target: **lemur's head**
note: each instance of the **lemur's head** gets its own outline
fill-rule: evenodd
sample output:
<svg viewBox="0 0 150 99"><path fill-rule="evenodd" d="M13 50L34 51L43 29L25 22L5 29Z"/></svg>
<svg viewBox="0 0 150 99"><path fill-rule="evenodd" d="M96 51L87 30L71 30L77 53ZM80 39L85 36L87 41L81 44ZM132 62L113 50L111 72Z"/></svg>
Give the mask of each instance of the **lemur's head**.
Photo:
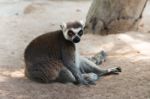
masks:
<svg viewBox="0 0 150 99"><path fill-rule="evenodd" d="M84 25L83 21L73 21L75 22L62 23L64 24L60 25L61 29L66 40L68 40L74 43L76 43L80 42L81 36L83 35Z"/></svg>

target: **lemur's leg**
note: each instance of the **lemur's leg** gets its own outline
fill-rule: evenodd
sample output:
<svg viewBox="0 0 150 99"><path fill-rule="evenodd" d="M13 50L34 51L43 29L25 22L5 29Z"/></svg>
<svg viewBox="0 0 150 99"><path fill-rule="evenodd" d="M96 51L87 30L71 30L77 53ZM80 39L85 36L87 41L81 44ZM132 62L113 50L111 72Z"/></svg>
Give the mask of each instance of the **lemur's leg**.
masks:
<svg viewBox="0 0 150 99"><path fill-rule="evenodd" d="M107 56L106 52L102 51L93 56L88 58L90 60L97 65L103 64L101 63L107 60L106 59Z"/></svg>
<svg viewBox="0 0 150 99"><path fill-rule="evenodd" d="M65 67L63 68L62 69L59 74L58 78L55 80L62 83L75 82L76 81L74 76L73 75L70 70Z"/></svg>
<svg viewBox="0 0 150 99"><path fill-rule="evenodd" d="M70 70L65 67L60 71L59 76L56 80L58 82L64 83L68 83L71 82L76 84L76 80L74 76L73 75ZM82 74L82 75L84 78L85 79L91 84L96 84L92 81L98 79L98 76L96 74L92 73L85 73L87 74Z"/></svg>
<svg viewBox="0 0 150 99"><path fill-rule="evenodd" d="M120 67L116 67L107 69L102 69L96 65L96 64L89 60L83 57L80 57L81 62L80 65L80 69L82 73L92 73L90 72L97 74L99 77L105 75L112 74L116 73L121 72L121 68Z"/></svg>

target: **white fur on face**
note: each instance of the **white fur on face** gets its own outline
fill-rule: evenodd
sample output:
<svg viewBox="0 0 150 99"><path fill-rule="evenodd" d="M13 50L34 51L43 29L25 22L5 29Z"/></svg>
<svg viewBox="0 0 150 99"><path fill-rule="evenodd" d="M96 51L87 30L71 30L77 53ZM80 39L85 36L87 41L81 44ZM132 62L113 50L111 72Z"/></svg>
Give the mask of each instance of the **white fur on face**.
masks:
<svg viewBox="0 0 150 99"><path fill-rule="evenodd" d="M63 32L65 39L68 40L72 41L73 38L70 38L68 35L68 31L71 30L77 35L77 33L81 30L83 29L80 27L78 28L72 28L68 30L69 29L64 29Z"/></svg>
<svg viewBox="0 0 150 99"><path fill-rule="evenodd" d="M76 34L81 30L83 29L80 27L78 28L71 28L72 31Z"/></svg>
<svg viewBox="0 0 150 99"><path fill-rule="evenodd" d="M80 30L82 30L82 28L73 28L71 29L75 34L75 35L79 37L78 35L77 35ZM70 39L72 40L76 37L75 36Z"/></svg>

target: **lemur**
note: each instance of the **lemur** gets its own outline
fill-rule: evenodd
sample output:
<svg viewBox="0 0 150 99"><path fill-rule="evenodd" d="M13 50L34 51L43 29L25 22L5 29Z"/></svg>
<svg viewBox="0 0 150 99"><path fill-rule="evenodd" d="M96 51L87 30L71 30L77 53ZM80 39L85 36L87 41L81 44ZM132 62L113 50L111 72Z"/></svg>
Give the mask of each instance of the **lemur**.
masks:
<svg viewBox="0 0 150 99"><path fill-rule="evenodd" d="M99 79L101 76L113 73L117 73L121 72L121 68L120 67L116 67L107 69L102 69L96 64L90 60L80 55L77 49L77 45L80 41L84 31L84 23L80 21L73 21L75 22L70 22L64 23L60 25L61 29L59 30L43 34L31 41L31 42L27 47L25 50L24 54L25 66L25 75L30 79L39 82L44 83L59 82L66 83L71 82L75 84L82 84L84 85L95 84L95 81ZM98 59L98 63L102 62ZM103 53L104 52L100 53L103 54Z"/></svg>

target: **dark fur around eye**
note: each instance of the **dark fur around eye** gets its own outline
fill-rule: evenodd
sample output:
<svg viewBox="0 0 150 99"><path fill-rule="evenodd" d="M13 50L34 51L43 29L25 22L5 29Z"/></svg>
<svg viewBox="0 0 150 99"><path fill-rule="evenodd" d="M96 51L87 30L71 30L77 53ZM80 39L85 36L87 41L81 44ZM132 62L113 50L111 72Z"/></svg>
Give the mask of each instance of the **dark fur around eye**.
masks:
<svg viewBox="0 0 150 99"><path fill-rule="evenodd" d="M83 30L80 30L78 33L79 36L82 36L83 34Z"/></svg>
<svg viewBox="0 0 150 99"><path fill-rule="evenodd" d="M69 30L68 33L69 36L71 37L75 35L75 33L73 31Z"/></svg>

